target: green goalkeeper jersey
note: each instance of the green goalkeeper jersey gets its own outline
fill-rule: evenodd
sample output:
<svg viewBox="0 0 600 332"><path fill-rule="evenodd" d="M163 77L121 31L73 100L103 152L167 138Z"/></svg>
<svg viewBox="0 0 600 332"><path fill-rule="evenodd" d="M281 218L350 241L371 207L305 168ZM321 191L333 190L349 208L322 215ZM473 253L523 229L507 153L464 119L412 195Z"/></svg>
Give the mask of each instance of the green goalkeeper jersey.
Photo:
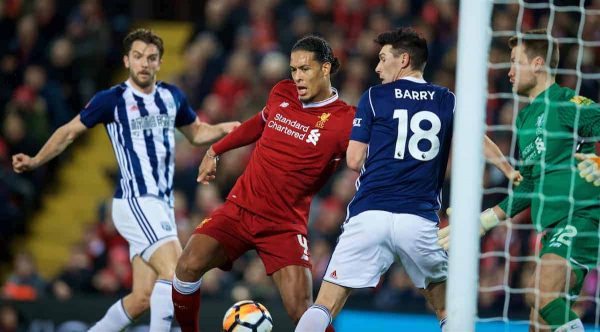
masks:
<svg viewBox="0 0 600 332"><path fill-rule="evenodd" d="M579 96L571 89L561 87L557 84L553 84L519 112L516 122L518 142L521 162L520 170L524 178L523 182L505 199L499 205L511 217L531 206L532 222L538 231L551 227L557 222L574 214L588 215L595 219L600 218L600 188L588 183L578 175L576 167L577 162L573 155L576 151L584 153L594 153L594 142L591 138L600 136L600 106L586 97Z"/></svg>

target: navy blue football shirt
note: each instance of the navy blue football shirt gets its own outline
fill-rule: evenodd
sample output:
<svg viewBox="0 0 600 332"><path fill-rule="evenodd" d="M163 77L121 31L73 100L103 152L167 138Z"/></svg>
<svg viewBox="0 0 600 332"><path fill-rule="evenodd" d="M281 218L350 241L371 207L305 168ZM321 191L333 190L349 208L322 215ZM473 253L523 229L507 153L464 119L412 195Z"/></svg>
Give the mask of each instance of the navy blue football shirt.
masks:
<svg viewBox="0 0 600 332"><path fill-rule="evenodd" d="M436 222L439 221L437 214L441 200L441 188L443 184L451 144L455 96L449 89L428 83L423 80L407 77L393 82L371 87L362 95L357 108L350 139L368 144L367 157L356 184L357 192L348 207L348 219L367 210L380 210L395 213L404 213L417 215Z"/></svg>

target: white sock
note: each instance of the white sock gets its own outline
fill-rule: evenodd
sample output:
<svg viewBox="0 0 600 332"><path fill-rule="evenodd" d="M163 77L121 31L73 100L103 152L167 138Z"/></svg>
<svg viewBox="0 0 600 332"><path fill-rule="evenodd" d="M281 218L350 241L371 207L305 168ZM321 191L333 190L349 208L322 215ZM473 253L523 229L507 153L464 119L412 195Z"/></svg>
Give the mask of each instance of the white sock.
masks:
<svg viewBox="0 0 600 332"><path fill-rule="evenodd" d="M331 315L329 311L325 306L316 304L308 308L308 309L302 316L296 327L295 332L324 332L329 325L332 321Z"/></svg>
<svg viewBox="0 0 600 332"><path fill-rule="evenodd" d="M555 332L584 332L585 330L583 325L580 319L577 319L570 321L556 329Z"/></svg>
<svg viewBox="0 0 600 332"><path fill-rule="evenodd" d="M174 308L172 298L172 284L170 280L158 279L155 283L150 299L150 331L163 331L167 332L170 331L174 313Z"/></svg>
<svg viewBox="0 0 600 332"><path fill-rule="evenodd" d="M110 307L102 319L92 326L87 332L118 332L122 330L134 321L130 317L125 310L123 306L122 298Z"/></svg>
<svg viewBox="0 0 600 332"><path fill-rule="evenodd" d="M442 332L445 332L445 327L447 319L447 317L444 317L443 319L439 321L439 325Z"/></svg>
<svg viewBox="0 0 600 332"><path fill-rule="evenodd" d="M181 294L189 294L193 293L199 289L201 285L202 281L202 279L197 280L199 281L191 282L187 282L179 280L175 274L173 281L173 288L175 288L175 290Z"/></svg>

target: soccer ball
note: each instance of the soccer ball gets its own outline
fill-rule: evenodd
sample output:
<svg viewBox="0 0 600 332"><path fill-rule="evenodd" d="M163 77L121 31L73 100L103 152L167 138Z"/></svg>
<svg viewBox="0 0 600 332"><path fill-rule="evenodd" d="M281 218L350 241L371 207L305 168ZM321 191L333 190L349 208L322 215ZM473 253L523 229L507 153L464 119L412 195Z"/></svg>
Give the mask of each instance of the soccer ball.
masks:
<svg viewBox="0 0 600 332"><path fill-rule="evenodd" d="M236 303L229 308L225 314L223 321L223 332L271 332L273 326L273 322L270 314L266 308L260 303L255 301L245 300Z"/></svg>

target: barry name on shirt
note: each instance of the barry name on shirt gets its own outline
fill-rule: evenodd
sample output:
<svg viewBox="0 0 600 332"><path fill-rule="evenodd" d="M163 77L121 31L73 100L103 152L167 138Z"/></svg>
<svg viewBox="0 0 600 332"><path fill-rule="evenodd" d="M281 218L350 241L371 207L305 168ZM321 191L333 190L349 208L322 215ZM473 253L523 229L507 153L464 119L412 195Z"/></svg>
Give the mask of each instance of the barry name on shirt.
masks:
<svg viewBox="0 0 600 332"><path fill-rule="evenodd" d="M435 92L433 91L419 91L405 90L396 88L394 89L395 97L395 98L400 99L425 100L433 100Z"/></svg>

